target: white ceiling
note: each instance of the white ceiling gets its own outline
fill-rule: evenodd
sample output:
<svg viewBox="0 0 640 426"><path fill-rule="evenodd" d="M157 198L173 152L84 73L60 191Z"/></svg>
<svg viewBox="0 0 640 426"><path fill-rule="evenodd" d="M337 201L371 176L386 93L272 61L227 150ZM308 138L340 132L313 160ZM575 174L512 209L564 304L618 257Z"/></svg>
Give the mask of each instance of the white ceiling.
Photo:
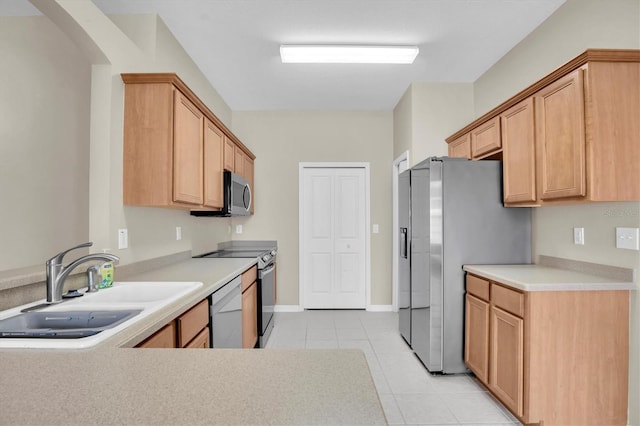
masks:
<svg viewBox="0 0 640 426"><path fill-rule="evenodd" d="M107 14L158 13L191 57L233 110L392 110L411 82L473 82L556 10L566 0L93 0ZM421 52L413 65L281 64L279 57L279 44L394 44L419 46ZM38 14L37 10L25 0L0 0L0 15Z"/></svg>

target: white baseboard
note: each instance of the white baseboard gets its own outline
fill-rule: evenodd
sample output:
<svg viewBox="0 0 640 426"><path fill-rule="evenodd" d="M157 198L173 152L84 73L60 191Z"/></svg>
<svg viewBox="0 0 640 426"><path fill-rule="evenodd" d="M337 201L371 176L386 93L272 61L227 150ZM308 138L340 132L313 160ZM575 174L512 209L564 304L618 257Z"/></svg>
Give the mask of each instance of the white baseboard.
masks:
<svg viewBox="0 0 640 426"><path fill-rule="evenodd" d="M305 310L299 305L275 305L274 308L274 312L301 312Z"/></svg>
<svg viewBox="0 0 640 426"><path fill-rule="evenodd" d="M393 310L393 305L370 305L368 306L367 306L366 310L372 312L392 312Z"/></svg>
<svg viewBox="0 0 640 426"><path fill-rule="evenodd" d="M302 312L305 310L299 305L274 305L274 312ZM368 305L365 311L374 312L393 312L393 305Z"/></svg>

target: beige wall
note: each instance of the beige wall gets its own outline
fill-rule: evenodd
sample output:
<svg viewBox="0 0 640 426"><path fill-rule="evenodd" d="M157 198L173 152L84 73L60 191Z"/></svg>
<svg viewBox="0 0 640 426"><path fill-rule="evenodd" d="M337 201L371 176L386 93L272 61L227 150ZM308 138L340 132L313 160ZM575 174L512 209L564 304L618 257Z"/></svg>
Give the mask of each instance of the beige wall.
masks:
<svg viewBox="0 0 640 426"><path fill-rule="evenodd" d="M393 154L393 117L391 112L233 112L234 133L249 144L257 158L255 165L255 196L256 216L249 218L233 218L234 228L236 224L243 224L243 235L234 234L234 239L273 239L278 241L278 305L298 305L298 251L299 247L298 194L299 162L370 162L371 224L380 224L380 234L371 234L371 305L391 305L391 177Z"/></svg>
<svg viewBox="0 0 640 426"><path fill-rule="evenodd" d="M549 18L475 82L475 114L479 116L588 48L640 48L640 3L636 0L569 0ZM629 202L534 208L533 223L534 255L540 254L634 268L640 273L640 252L615 248L615 226L640 227L640 203ZM632 293L630 367L629 424L640 425L640 331L640 298L637 291ZM579 246L572 243L572 227L585 227L585 246Z"/></svg>
<svg viewBox="0 0 640 426"><path fill-rule="evenodd" d="M88 0L73 2L41 2L45 16L0 18L0 53L6 60L0 61L0 73L12 84L3 84L0 90L0 113L2 154L0 158L2 174L1 193L5 208L0 209L0 232L3 236L0 253L0 271L28 266L42 267L45 260L61 250L85 241L94 241L93 251L109 249L120 257L123 264L188 250L199 253L216 248L217 243L231 238L229 218L194 218L188 212L169 209L122 206L122 160L123 87L120 72L176 72L201 98L221 120L231 127L231 110L205 78L161 20L156 15L140 15L107 17ZM117 231L121 227L129 230L129 249L117 250ZM175 226L183 227L183 240L175 241Z"/></svg>
<svg viewBox="0 0 640 426"><path fill-rule="evenodd" d="M412 152L413 130L413 101L412 103L413 90L411 84L405 92L394 109L393 114L393 159L397 158L406 151ZM411 154L409 159L412 161ZM408 166L412 165L410 161Z"/></svg>
<svg viewBox="0 0 640 426"><path fill-rule="evenodd" d="M44 261L61 249L89 240L89 114L91 79L91 65L71 41L45 17L0 17L0 73L3 82L0 86L0 198L3 204L0 213L0 271L39 264L44 269Z"/></svg>
<svg viewBox="0 0 640 426"><path fill-rule="evenodd" d="M448 154L447 146L443 142L445 138L449 136L470 121L473 117L473 84L469 83L413 83L413 142L412 163L415 164L431 156L443 156Z"/></svg>
<svg viewBox="0 0 640 426"><path fill-rule="evenodd" d="M407 149L410 153L410 165L412 166L429 157L447 155L447 146L444 139L473 119L474 115L473 102L473 83L433 83L413 82L394 109L394 159Z"/></svg>

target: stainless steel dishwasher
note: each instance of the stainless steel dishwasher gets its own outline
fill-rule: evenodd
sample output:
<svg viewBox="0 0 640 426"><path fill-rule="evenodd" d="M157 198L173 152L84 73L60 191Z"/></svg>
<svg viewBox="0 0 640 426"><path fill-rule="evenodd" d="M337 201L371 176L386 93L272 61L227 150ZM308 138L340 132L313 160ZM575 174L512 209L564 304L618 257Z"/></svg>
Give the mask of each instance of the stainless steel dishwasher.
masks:
<svg viewBox="0 0 640 426"><path fill-rule="evenodd" d="M242 348L242 308L241 277L238 276L209 296L211 300L210 310L211 348Z"/></svg>

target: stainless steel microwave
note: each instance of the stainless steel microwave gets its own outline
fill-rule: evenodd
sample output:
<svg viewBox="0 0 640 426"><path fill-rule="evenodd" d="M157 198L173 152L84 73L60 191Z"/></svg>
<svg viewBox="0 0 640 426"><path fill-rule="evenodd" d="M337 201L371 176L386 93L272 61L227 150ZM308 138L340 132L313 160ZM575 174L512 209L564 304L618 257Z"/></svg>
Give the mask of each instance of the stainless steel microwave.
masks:
<svg viewBox="0 0 640 426"><path fill-rule="evenodd" d="M243 216L250 215L250 211L252 200L251 188L248 181L241 176L226 170L225 169L223 177L223 188L224 206L222 210L218 211L211 211L195 210L191 211L191 215L198 216Z"/></svg>

